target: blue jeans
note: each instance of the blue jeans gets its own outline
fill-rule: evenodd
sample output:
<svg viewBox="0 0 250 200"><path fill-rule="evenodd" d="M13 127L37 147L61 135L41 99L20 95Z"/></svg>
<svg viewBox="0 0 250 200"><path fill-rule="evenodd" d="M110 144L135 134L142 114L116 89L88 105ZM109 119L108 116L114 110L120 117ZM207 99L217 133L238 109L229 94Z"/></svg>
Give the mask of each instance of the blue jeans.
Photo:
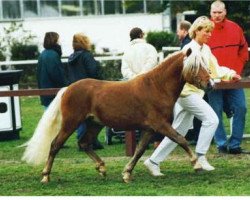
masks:
<svg viewBox="0 0 250 200"><path fill-rule="evenodd" d="M84 122L81 124L80 125L77 129L77 139L79 140L86 132L86 123Z"/></svg>
<svg viewBox="0 0 250 200"><path fill-rule="evenodd" d="M214 136L216 144L217 144L218 148L228 146L229 149L232 149L240 147L244 131L245 126L246 106L244 90L242 89L232 89L228 90L215 90L208 92L208 95L209 103L214 110L217 115L219 119L219 124ZM232 128L232 134L229 139L227 142L227 138L223 123L222 112L223 114L223 107L227 106L226 110L231 110L231 112L233 117Z"/></svg>

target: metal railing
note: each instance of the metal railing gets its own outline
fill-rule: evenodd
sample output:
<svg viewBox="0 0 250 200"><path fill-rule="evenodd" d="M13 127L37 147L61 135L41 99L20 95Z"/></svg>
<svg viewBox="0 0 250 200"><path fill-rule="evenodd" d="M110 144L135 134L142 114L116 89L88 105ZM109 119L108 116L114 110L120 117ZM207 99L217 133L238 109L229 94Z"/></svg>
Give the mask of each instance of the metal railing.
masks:
<svg viewBox="0 0 250 200"><path fill-rule="evenodd" d="M10 61L6 61L0 62L0 67L4 65L6 66L15 65L24 65L37 64L38 60L37 59L35 60L26 60ZM122 58L122 56L103 56L99 57L95 57L96 60L99 61L116 60L121 60ZM68 58L63 58L60 60L64 63L68 62Z"/></svg>
<svg viewBox="0 0 250 200"><path fill-rule="evenodd" d="M162 47L162 50L163 52L168 51L176 51L180 50L180 47ZM250 46L248 49L249 53L250 51Z"/></svg>

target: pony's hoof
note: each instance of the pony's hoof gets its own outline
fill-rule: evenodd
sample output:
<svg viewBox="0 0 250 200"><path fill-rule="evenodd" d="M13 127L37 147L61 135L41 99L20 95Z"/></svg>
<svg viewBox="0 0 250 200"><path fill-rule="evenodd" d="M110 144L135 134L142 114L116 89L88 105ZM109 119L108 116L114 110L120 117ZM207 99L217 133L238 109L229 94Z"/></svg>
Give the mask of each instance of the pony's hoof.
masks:
<svg viewBox="0 0 250 200"><path fill-rule="evenodd" d="M195 166L197 162L197 157L194 157L194 158L189 161L191 161L191 165L195 167Z"/></svg>
<svg viewBox="0 0 250 200"><path fill-rule="evenodd" d="M99 174L104 177L106 176L106 170L105 166L101 166L97 169L99 173Z"/></svg>
<svg viewBox="0 0 250 200"><path fill-rule="evenodd" d="M193 168L194 168L195 172L199 172L203 171L203 169L200 163L198 162L196 162Z"/></svg>
<svg viewBox="0 0 250 200"><path fill-rule="evenodd" d="M201 174L205 171L202 169L197 169L196 168L195 173L200 174Z"/></svg>
<svg viewBox="0 0 250 200"><path fill-rule="evenodd" d="M129 183L131 180L131 174L128 172L124 172L123 175L123 180L125 183Z"/></svg>
<svg viewBox="0 0 250 200"><path fill-rule="evenodd" d="M99 173L102 177L106 177L107 173L106 175L106 171L104 172L99 172Z"/></svg>
<svg viewBox="0 0 250 200"><path fill-rule="evenodd" d="M41 181L41 183L45 184L49 182L49 176L44 176Z"/></svg>

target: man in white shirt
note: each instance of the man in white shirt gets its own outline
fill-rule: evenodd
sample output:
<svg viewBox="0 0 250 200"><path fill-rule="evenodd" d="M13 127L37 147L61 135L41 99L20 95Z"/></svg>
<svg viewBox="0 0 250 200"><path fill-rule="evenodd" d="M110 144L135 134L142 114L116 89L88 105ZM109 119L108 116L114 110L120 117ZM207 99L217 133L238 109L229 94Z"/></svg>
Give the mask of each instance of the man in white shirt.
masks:
<svg viewBox="0 0 250 200"><path fill-rule="evenodd" d="M153 68L158 64L158 55L156 50L155 47L145 41L143 32L140 28L136 27L130 30L130 36L131 42L129 48L125 51L123 56L122 61L121 71L124 79L130 80L139 75L147 72ZM160 133L156 134L155 135L153 139L155 148L157 147L163 138L163 137Z"/></svg>
<svg viewBox="0 0 250 200"><path fill-rule="evenodd" d="M144 34L142 30L140 28L136 27L130 31L130 35L131 41L129 48L125 51L123 56L122 61L121 71L124 79L131 79L143 73L147 72L157 65L157 53L156 49L152 45L147 43L143 38Z"/></svg>

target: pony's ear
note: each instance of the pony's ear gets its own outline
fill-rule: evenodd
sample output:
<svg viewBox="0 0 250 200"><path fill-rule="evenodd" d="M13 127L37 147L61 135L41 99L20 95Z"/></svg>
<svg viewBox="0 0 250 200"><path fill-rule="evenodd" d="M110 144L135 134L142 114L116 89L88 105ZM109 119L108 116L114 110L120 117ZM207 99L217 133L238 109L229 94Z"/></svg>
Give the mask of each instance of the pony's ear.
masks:
<svg viewBox="0 0 250 200"><path fill-rule="evenodd" d="M186 52L186 56L188 57L192 52L191 48L189 48Z"/></svg>

